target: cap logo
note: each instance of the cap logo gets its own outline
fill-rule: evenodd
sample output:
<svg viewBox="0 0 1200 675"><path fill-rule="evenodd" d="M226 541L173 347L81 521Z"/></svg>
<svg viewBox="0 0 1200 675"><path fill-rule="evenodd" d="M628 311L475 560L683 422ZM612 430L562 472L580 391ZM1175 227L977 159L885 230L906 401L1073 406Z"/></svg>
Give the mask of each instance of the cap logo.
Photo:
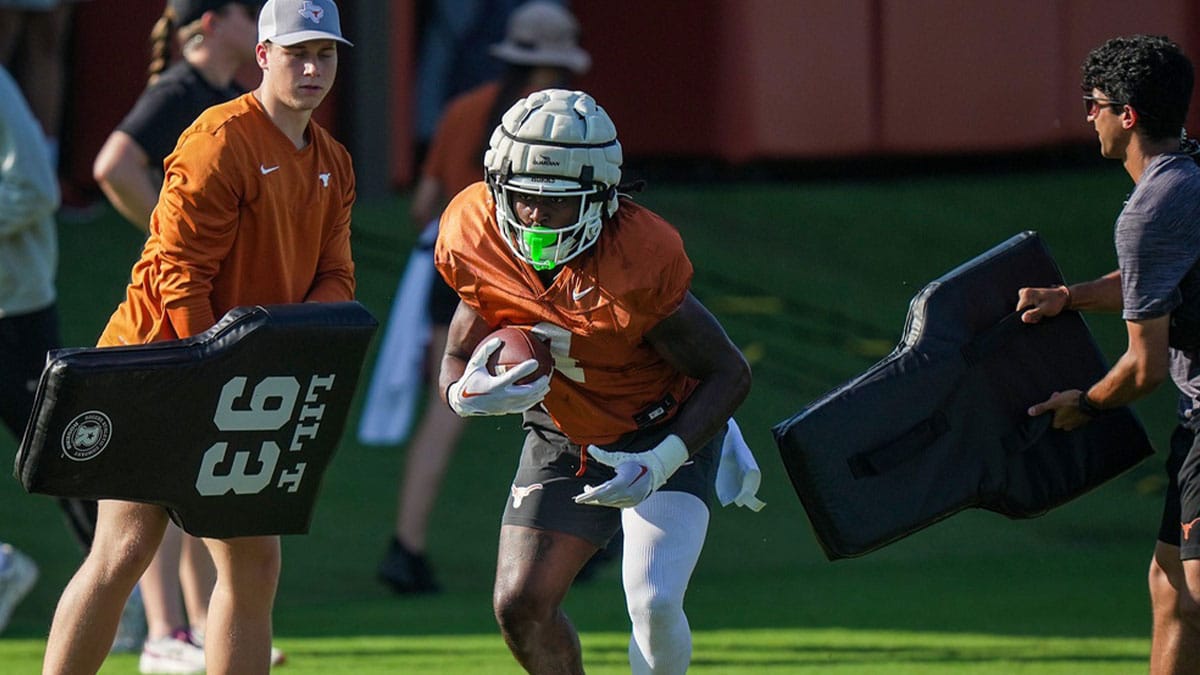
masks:
<svg viewBox="0 0 1200 675"><path fill-rule="evenodd" d="M304 0L301 4L299 11L300 15L310 20L314 23L319 24L324 14L324 9L318 6L313 5L309 0Z"/></svg>

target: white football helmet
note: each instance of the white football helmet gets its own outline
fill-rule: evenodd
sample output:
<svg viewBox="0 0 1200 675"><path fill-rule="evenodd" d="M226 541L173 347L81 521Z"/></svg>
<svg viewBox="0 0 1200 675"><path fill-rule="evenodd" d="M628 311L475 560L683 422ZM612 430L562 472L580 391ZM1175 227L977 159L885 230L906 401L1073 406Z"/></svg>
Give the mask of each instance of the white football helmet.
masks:
<svg viewBox="0 0 1200 675"><path fill-rule="evenodd" d="M611 119L589 94L579 91L551 89L533 93L519 101L506 112L491 137L484 161L489 185L496 205L496 216L503 237L515 255L539 270L549 270L575 257L593 245L599 237L604 218L614 216L618 207L617 186L621 176L622 151ZM512 193L570 197L581 196L579 217L572 226L555 230L536 225L523 226L512 209Z"/></svg>

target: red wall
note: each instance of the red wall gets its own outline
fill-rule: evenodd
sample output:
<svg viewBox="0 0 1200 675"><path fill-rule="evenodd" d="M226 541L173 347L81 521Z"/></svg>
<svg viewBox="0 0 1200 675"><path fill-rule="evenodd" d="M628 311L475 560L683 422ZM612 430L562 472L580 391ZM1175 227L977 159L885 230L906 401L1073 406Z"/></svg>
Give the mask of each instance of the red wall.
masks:
<svg viewBox="0 0 1200 675"><path fill-rule="evenodd" d="M571 4L583 28L582 43L594 56L594 69L579 82L607 108L619 127L627 155L649 157L714 157L732 162L771 159L1005 151L1087 141L1094 137L1079 105L1079 67L1088 50L1110 37L1140 32L1170 35L1200 64L1200 3L1195 0L1146 0L1135 5L1116 0L681 0L660 3L643 0L578 0ZM158 15L161 3L98 0L78 4L63 150L67 173L81 184L90 184L91 158L143 89L149 31ZM378 167L397 186L409 185L414 173L411 94L415 68L416 0L389 0L391 51L365 86L389 86L387 129L336 128L352 96L343 86L354 52L345 57L337 86L316 117L353 149L356 134L388 134L390 165ZM1193 104L1190 127L1200 136L1200 92ZM344 1L343 23L353 15L354 2Z"/></svg>
<svg viewBox="0 0 1200 675"><path fill-rule="evenodd" d="M686 13L679 12L680 3L647 3L640 0L573 3L584 29L583 43L594 55L595 67L583 82L615 118L627 153L639 155L717 156L731 160L907 153L917 154L1015 150L1093 138L1079 104L1079 68L1088 50L1110 37L1140 32L1170 35L1200 64L1200 11L1195 0L1151 0L1134 5L1113 0L706 0L687 3ZM1196 97L1190 119L1200 132L1200 96Z"/></svg>

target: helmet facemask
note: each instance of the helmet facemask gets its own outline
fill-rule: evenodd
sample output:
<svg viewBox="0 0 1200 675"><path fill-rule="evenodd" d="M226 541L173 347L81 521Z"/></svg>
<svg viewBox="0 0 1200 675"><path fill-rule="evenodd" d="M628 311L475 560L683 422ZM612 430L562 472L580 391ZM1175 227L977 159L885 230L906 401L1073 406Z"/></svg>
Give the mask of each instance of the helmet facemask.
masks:
<svg viewBox="0 0 1200 675"><path fill-rule="evenodd" d="M617 141L615 128L605 112L586 93L561 90L544 90L521 100L506 113L491 138L485 158L487 181L495 203L497 221L501 234L514 255L539 270L551 270L579 255L596 243L601 233L604 219L615 214L617 207L616 186L620 178L621 148ZM579 213L573 223L561 229L522 224L513 207L513 198L521 194L545 197L579 198Z"/></svg>
<svg viewBox="0 0 1200 675"><path fill-rule="evenodd" d="M574 258L594 244L600 236L603 224L606 188L601 185L582 186L577 182L541 177L515 176L505 180L491 180L492 191L496 204L497 218L502 236L514 254L538 270L550 270ZM550 229L537 224L525 225L521 223L513 206L513 199L522 194L546 197L579 198L579 209L573 224L560 229Z"/></svg>

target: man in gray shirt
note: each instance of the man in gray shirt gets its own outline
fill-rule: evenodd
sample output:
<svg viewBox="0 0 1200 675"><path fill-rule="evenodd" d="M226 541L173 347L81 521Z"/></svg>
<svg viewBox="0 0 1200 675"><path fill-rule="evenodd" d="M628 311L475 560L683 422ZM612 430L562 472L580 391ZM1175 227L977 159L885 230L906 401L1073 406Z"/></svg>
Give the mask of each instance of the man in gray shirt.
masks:
<svg viewBox="0 0 1200 675"><path fill-rule="evenodd" d="M1115 237L1119 269L1098 279L1068 286L1020 289L1018 301L1025 322L1034 323L1067 309L1121 311L1128 331L1128 349L1102 379L1085 390L1059 391L1029 409L1029 415L1054 414L1053 427L1073 430L1108 408L1123 406L1151 392L1170 375L1180 391L1180 423L1173 434L1167 468L1169 483L1162 521L1149 572L1153 625L1150 673L1200 673L1200 526L1200 470L1200 412L1200 243L1200 167L1184 150L1181 139L1194 79L1192 64L1177 46L1163 37L1138 36L1112 39L1090 53L1084 65L1082 85L1087 118L1094 125L1104 158L1120 159L1136 186L1117 219Z"/></svg>

